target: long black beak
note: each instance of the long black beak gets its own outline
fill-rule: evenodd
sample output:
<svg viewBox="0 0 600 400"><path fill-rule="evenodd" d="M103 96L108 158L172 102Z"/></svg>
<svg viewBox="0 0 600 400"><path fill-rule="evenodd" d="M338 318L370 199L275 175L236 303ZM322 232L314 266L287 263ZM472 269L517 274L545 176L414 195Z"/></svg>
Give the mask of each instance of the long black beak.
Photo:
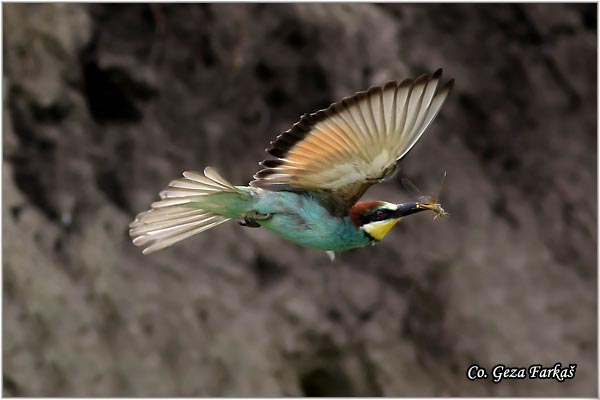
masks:
<svg viewBox="0 0 600 400"><path fill-rule="evenodd" d="M429 208L424 207L422 203L414 202L409 202L405 203L397 204L397 210L393 214L398 218L402 217L419 212L427 210Z"/></svg>

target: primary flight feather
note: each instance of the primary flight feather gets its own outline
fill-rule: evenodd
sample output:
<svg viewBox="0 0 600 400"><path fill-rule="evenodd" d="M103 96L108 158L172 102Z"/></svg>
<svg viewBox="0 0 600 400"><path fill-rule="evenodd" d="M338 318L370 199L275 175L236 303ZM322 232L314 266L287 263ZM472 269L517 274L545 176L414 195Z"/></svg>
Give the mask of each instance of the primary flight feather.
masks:
<svg viewBox="0 0 600 400"><path fill-rule="evenodd" d="M440 215L446 214L436 201L395 204L379 201L357 202L370 186L383 181L415 144L438 113L453 85L453 79L441 86L442 69L431 75L424 75L414 80L407 79L399 83L392 82L357 93L313 114L306 114L289 130L278 136L267 151L273 157L260 163L265 168L257 172L249 186L233 186L212 167L207 167L203 173L188 171L183 173L184 178L172 181L167 189L160 193L161 200L153 203L150 210L140 213L130 225L134 245L145 246L145 254L161 249L232 219L239 219L244 226L265 228L297 244L332 252L342 251L377 243L403 216L429 209Z"/></svg>

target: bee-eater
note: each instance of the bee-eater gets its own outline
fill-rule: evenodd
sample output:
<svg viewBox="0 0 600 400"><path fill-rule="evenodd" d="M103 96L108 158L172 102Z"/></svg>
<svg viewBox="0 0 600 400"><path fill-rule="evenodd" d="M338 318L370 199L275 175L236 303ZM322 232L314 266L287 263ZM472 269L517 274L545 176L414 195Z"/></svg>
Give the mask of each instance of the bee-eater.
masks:
<svg viewBox="0 0 600 400"><path fill-rule="evenodd" d="M405 216L425 210L432 210L438 215L447 215L438 203L433 199L397 204L381 201L357 202L370 186L383 181L394 171L398 163L411 149L437 114L453 86L453 79L441 87L439 83L442 73L441 69L432 74L398 82L392 82L357 93L313 114L305 114L292 128L278 136L267 151L273 158L260 162L264 168L255 174L248 186L235 186L227 181L213 167L207 167L203 173L188 171L183 173L183 178L172 181L167 189L160 193L161 200L153 203L150 210L140 213L130 225L130 233L136 246L147 246L142 253L147 254L167 247L232 219L238 219L243 226L264 228L296 244L327 251L331 258L334 253L375 244L383 239L390 229Z"/></svg>

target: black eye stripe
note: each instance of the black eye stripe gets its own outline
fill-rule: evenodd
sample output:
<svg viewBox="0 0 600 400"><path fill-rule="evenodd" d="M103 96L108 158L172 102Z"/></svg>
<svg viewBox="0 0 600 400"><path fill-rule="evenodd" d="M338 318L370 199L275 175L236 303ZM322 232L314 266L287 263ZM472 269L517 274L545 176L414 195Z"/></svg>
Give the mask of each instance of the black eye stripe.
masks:
<svg viewBox="0 0 600 400"><path fill-rule="evenodd" d="M361 216L360 218L361 222L366 223L379 221L387 219L389 216L389 210L380 209L374 211L369 214Z"/></svg>
<svg viewBox="0 0 600 400"><path fill-rule="evenodd" d="M371 216L372 221L379 221L387 219L389 212L386 210L376 210Z"/></svg>

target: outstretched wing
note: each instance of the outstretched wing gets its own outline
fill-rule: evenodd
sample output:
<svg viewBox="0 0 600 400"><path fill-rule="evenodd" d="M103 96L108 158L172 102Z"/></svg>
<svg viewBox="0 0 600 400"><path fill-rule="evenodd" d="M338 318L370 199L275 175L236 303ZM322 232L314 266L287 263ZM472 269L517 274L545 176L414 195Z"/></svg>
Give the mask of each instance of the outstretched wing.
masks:
<svg viewBox="0 0 600 400"><path fill-rule="evenodd" d="M442 72L441 68L432 75L425 75L413 80L405 80L400 83L390 82L381 87L374 87L364 92L357 93L313 114L306 114L289 130L278 136L267 151L276 158L266 160L260 163L265 168L257 173L249 185L275 191L286 190L299 190L312 192L331 208L334 213L343 216L371 185L379 182L395 169L396 164L414 145L437 114L454 84L452 80L438 89Z"/></svg>

